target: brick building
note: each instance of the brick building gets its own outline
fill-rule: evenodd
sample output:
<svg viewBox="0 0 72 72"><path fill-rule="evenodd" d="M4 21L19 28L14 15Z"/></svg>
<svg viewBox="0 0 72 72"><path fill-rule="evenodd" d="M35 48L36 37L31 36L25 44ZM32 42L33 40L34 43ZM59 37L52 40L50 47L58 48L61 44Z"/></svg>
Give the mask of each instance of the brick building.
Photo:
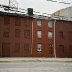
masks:
<svg viewBox="0 0 72 72"><path fill-rule="evenodd" d="M25 15L23 15L12 13L0 12L0 57L72 57L72 21L63 20L51 19L51 20L43 18L33 18L29 16Z"/></svg>
<svg viewBox="0 0 72 72"><path fill-rule="evenodd" d="M32 54L33 56L42 57L53 57L53 43L54 45L53 41L54 43L53 38L53 24L49 26L51 27L48 27L48 20L42 19L35 19L37 18L33 19L33 36L32 45L33 43ZM49 34L50 35L48 35L48 34ZM49 39L48 37L49 36Z"/></svg>
<svg viewBox="0 0 72 72"><path fill-rule="evenodd" d="M55 24L55 43L56 47L55 45L56 51L56 57L72 57L72 21L58 20L57 20Z"/></svg>
<svg viewBox="0 0 72 72"><path fill-rule="evenodd" d="M32 41L32 17L20 15L20 14L13 13L1 12L0 13L0 57L22 57L27 56L25 57L31 56L31 52L32 44L31 45Z"/></svg>
<svg viewBox="0 0 72 72"><path fill-rule="evenodd" d="M33 43L32 47L33 45L32 50L32 55L36 57L72 57L72 21L61 20L51 19L53 20L40 19L36 19L36 17L33 21L33 36L32 45Z"/></svg>

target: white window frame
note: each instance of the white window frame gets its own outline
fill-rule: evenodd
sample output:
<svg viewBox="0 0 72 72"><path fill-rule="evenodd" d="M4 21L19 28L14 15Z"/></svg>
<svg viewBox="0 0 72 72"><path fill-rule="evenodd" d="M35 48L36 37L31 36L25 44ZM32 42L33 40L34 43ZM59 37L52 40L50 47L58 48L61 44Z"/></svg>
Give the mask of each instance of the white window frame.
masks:
<svg viewBox="0 0 72 72"><path fill-rule="evenodd" d="M42 38L42 31L37 31L37 36L38 38Z"/></svg>
<svg viewBox="0 0 72 72"><path fill-rule="evenodd" d="M37 44L37 51L40 52L42 51L42 44Z"/></svg>
<svg viewBox="0 0 72 72"><path fill-rule="evenodd" d="M37 21L37 26L41 27L42 25L42 21Z"/></svg>
<svg viewBox="0 0 72 72"><path fill-rule="evenodd" d="M53 32L48 32L48 39L52 39L53 37Z"/></svg>
<svg viewBox="0 0 72 72"><path fill-rule="evenodd" d="M53 27L52 21L49 21L48 23L48 27L51 28Z"/></svg>

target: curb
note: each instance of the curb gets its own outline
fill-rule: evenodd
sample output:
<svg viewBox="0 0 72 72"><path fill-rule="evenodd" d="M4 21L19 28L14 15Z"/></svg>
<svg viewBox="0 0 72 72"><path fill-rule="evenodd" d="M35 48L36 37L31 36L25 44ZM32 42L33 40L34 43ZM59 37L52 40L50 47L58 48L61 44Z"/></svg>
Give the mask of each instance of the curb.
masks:
<svg viewBox="0 0 72 72"><path fill-rule="evenodd" d="M72 63L72 58L0 58L0 63L8 63L17 62L15 63L22 62L65 62Z"/></svg>

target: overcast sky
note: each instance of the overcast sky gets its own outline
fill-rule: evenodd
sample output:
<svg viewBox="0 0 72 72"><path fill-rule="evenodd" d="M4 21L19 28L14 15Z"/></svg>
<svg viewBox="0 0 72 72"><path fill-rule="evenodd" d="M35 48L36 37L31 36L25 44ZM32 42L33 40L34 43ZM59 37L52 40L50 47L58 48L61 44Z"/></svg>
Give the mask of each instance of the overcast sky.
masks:
<svg viewBox="0 0 72 72"><path fill-rule="evenodd" d="M45 0L16 0L18 3L18 7L21 8L25 9L29 8L33 8L35 12L36 11L42 13L44 13L51 14L60 9L68 7L72 5L72 4L72 0L53 0L58 2L52 2ZM8 5L8 1L10 0L0 0L0 4L3 4ZM71 3L71 4L58 3L61 1L67 2ZM13 1L15 0L11 0L11 2Z"/></svg>

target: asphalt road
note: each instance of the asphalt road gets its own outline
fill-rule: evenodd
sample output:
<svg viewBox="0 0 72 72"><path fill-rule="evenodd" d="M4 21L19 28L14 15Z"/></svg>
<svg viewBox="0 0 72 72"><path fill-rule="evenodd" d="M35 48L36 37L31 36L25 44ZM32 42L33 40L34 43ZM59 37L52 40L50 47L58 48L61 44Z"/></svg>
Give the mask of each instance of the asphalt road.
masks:
<svg viewBox="0 0 72 72"><path fill-rule="evenodd" d="M67 63L69 62L12 62L10 63L0 63L0 72L72 72L72 62Z"/></svg>

